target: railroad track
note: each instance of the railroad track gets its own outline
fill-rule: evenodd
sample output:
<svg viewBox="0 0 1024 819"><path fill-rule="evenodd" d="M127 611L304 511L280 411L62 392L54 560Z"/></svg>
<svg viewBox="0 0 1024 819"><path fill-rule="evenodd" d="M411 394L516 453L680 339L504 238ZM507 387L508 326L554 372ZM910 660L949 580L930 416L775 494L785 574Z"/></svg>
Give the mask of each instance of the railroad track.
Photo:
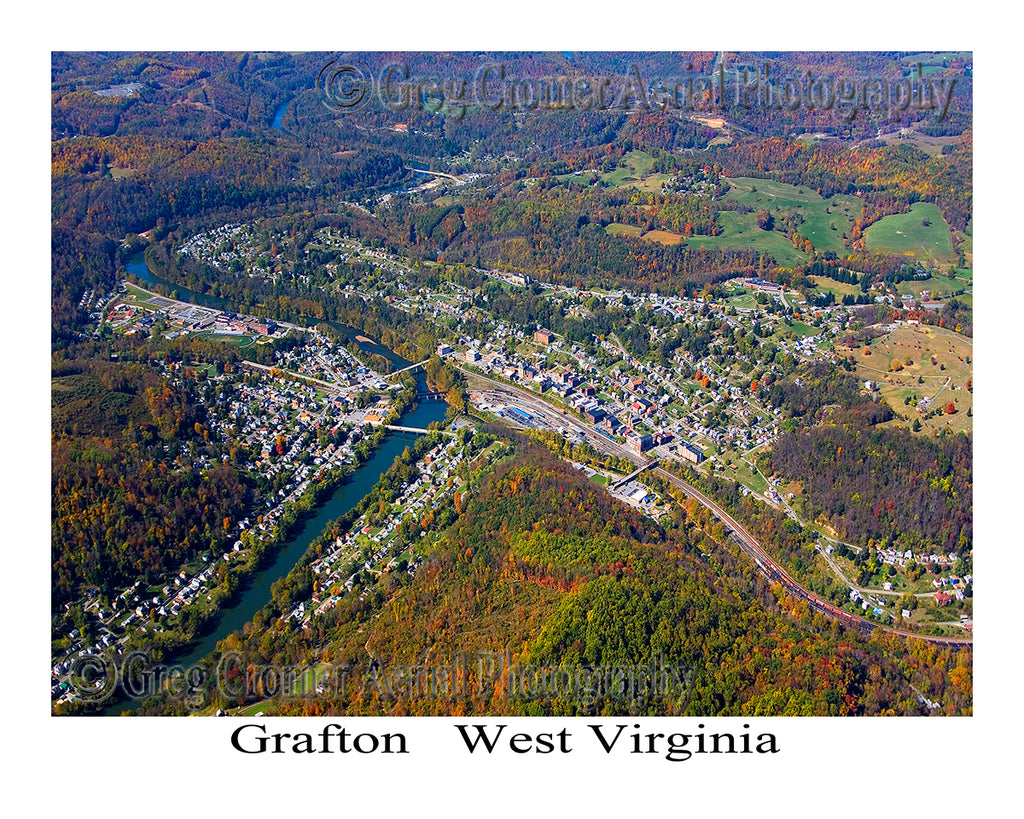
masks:
<svg viewBox="0 0 1024 819"><path fill-rule="evenodd" d="M922 634L876 623L844 611L816 597L794 580L764 551L759 542L739 523L716 503L692 486L658 466L654 471L671 482L675 486L710 510L715 516L731 530L742 550L754 559L759 571L771 581L780 583L792 595L807 602L812 608L829 617L845 622L867 636L877 628L905 637L911 637L936 644L954 646L973 645L972 637L939 636Z"/></svg>
<svg viewBox="0 0 1024 819"><path fill-rule="evenodd" d="M818 598L794 580L764 551L759 542L737 521L716 503L695 488L658 466L652 470L668 480L675 486L707 508L732 531L742 551L754 559L759 572L771 581L780 583L795 597L805 600L813 609L828 617L844 622L866 636L879 629L907 638L911 637L939 645L970 646L974 642L972 637L937 636L923 634L876 623L844 611ZM579 429L587 440L600 451L626 458L639 466L647 462L641 457L615 442L597 433L593 428L546 402L540 397L512 385L497 381L468 370L462 370L466 375L490 384L493 391L516 395L521 401L539 412L549 412L556 417L561 412L569 426Z"/></svg>

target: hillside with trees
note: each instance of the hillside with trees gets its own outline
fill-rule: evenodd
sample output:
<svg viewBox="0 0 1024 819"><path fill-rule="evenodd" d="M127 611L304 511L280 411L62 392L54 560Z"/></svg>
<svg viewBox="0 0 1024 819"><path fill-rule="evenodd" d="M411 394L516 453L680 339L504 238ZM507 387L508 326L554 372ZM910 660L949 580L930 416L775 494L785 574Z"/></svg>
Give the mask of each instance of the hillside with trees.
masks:
<svg viewBox="0 0 1024 819"><path fill-rule="evenodd" d="M335 607L300 632L278 619L292 604L269 604L252 625L221 643L218 651L240 654L243 665L322 663L348 669L348 690L304 698L262 699L259 687L229 701L210 691L219 708L257 703L270 714L498 714L615 713L652 714L914 714L922 709L907 682L943 700L947 713L970 712L969 654L910 642L910 651L893 652L886 636L864 639L822 619L755 577L751 567L715 543L701 516L680 511L677 523L665 529L620 504L548 452L518 438L514 457L500 462L430 548L428 558L414 579L394 579ZM508 667L586 669L601 665L646 666L653 662L686 669L693 682L687 696L650 697L628 704L607 697L588 702L554 696L517 696L507 679L494 679L476 659L501 656ZM468 679L465 696L393 696L378 684L363 684L394 668L450 664L465 654ZM181 705L169 702L149 707L173 711ZM955 677L933 671L957 668ZM701 553L715 553L710 564Z"/></svg>
<svg viewBox="0 0 1024 819"><path fill-rule="evenodd" d="M972 526L973 514L972 448L970 438L961 434L930 438L918 436L905 429L831 423L782 435L772 451L771 467L782 476L805 483L809 516L825 518L845 538L859 543L888 544L903 549L966 553L973 549Z"/></svg>

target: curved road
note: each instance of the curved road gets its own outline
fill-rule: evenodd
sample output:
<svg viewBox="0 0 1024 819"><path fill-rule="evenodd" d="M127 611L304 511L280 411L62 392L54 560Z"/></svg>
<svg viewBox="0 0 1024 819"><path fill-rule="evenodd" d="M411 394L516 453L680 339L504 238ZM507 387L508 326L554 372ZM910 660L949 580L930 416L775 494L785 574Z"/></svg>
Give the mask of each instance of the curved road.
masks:
<svg viewBox="0 0 1024 819"><path fill-rule="evenodd" d="M739 523L716 503L696 489L662 468L658 466L654 471L710 510L718 519L732 530L742 551L754 558L759 571L771 580L784 586L790 594L806 601L815 610L833 619L838 619L856 628L863 633L869 634L877 628L906 637L911 637L943 645L972 645L972 638L927 635L879 624L841 610L819 599L792 579L761 547L760 543Z"/></svg>
<svg viewBox="0 0 1024 819"><path fill-rule="evenodd" d="M705 507L733 532L742 551L753 558L759 572L771 581L780 583L792 595L807 602L814 610L830 618L840 620L867 636L877 628L904 637L910 637L941 645L959 646L972 644L973 637L934 636L880 624L846 612L820 599L791 578L780 565L765 552L758 541L737 521L716 503L695 488L659 466L653 470ZM459 366L460 370L469 378L488 383L494 391L514 394L518 400L538 413L556 418L563 424L581 432L597 450L629 459L638 465L646 463L646 459L595 431L591 426L551 405L538 395L504 382L500 382Z"/></svg>

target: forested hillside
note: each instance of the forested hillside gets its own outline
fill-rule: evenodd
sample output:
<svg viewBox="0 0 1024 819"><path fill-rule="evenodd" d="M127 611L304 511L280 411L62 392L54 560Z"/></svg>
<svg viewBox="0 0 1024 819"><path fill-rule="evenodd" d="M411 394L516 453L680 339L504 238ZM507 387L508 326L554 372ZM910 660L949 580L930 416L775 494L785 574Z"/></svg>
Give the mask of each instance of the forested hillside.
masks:
<svg viewBox="0 0 1024 819"><path fill-rule="evenodd" d="M362 462L415 401L445 397L438 418L463 417L490 446L491 424L525 390L563 416L530 434L561 455L630 471L625 434L638 431L636 452L656 457L736 515L805 587L846 608L860 605L814 551L817 527L865 549L850 561L869 579L881 546L942 550L950 572L968 575L973 544L971 407L955 417L964 433L906 424L953 376L935 356L922 376L900 385L872 341L897 321L969 336L973 331L972 58L953 51L928 64L930 79L958 82L945 119L930 110L853 112L724 106L709 88L700 110L667 104L521 108L416 100L415 78L466 79L493 61L524 86L642 76L641 98L675 79L769 61L777 74L913 77L917 54L706 53L54 53L51 68L51 536L54 670L99 646L117 595L139 606L135 645L179 652L314 504L313 495ZM251 624L221 643L220 652L243 650L253 663L342 665L358 680L377 666L452 662L461 652L527 666L597 667L665 662L688 673L688 695L630 703L513 697L508 678L481 680L464 699L394 698L359 690L264 705L268 713L457 713L918 714L925 696L951 715L971 712L971 652L855 635L772 587L696 501L679 505L651 470L644 475L665 507L643 513L607 492L615 476L585 477L528 439L512 435L512 456L478 465L459 492L397 524L405 558L361 555L320 616L298 608L320 593L306 554ZM339 112L326 104L319 73L330 60L362 61L372 75L403 61L411 70L408 105ZM557 423L582 422L583 395L600 407L610 451L597 451ZM387 502L416 472L407 456L363 503L383 528ZM203 573L197 607L176 611L171 583ZM913 628L947 637L961 625L939 606ZM970 359L957 353L957 389L972 390ZM701 473L684 464L684 442L698 444ZM909 618L878 600L875 623ZM216 704L240 708L263 701L256 691ZM321 550L340 534L337 520L316 543ZM172 713L182 705L160 700L143 710ZM389 350L423 370L405 375ZM288 525L263 526L272 507ZM785 515L788 497L809 525ZM879 401L867 377L891 392ZM230 562L236 540L246 560Z"/></svg>
<svg viewBox="0 0 1024 819"><path fill-rule="evenodd" d="M917 551L927 544L942 552L962 552L972 544L973 494L971 441L964 435L929 438L917 437L908 430L832 423L781 436L772 452L771 467L787 478L805 482L811 517L822 516L846 538L865 543L870 540Z"/></svg>
<svg viewBox="0 0 1024 819"><path fill-rule="evenodd" d="M269 713L496 714L610 713L761 714L918 714L920 707L907 681L941 699L948 714L970 710L969 655L912 641L896 653L884 635L867 641L809 614L805 606L774 595L751 571L683 514L681 524L663 529L623 506L546 451L520 440L516 456L499 464L449 528L436 540L421 571L409 582L332 609L309 630L295 633L268 607L258 618L261 625L220 644L221 652L240 653L243 665L319 663L349 669L346 693L263 701L256 686L249 697L215 701L220 707L256 702ZM626 704L607 697L592 703L551 696L518 696L510 679L492 679L486 659L502 657L508 668L643 666L658 662L692 672L692 687L687 697L661 696ZM389 668L453 665L464 654L468 678L465 696L390 696L378 681ZM952 676L929 673L940 667L957 670Z"/></svg>
<svg viewBox="0 0 1024 819"><path fill-rule="evenodd" d="M250 491L232 463L219 463L220 448L210 441L201 406L194 394L197 388L195 374L185 374L178 385L169 384L149 365L60 359L56 362L52 384L54 438L52 446L52 605L57 609L83 585L94 587L106 598L117 588L140 575L154 581L186 560L209 550L230 548L237 520L248 507ZM200 453L218 461L205 469L190 467Z"/></svg>

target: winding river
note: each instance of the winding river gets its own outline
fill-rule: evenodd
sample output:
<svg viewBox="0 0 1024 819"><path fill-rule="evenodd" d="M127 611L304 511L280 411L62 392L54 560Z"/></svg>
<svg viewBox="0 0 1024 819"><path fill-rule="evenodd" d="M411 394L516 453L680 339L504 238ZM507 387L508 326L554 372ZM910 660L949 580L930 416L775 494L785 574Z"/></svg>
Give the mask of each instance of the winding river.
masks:
<svg viewBox="0 0 1024 819"><path fill-rule="evenodd" d="M186 654L173 660L174 664L186 668L193 666L215 649L217 642L243 627L271 598L271 586L293 568L311 544L325 529L330 522L356 507L407 446L418 438L414 433L389 432L369 459L354 469L351 475L319 506L315 515L307 519L295 536L272 555L265 566L248 577L233 603L220 611L214 630L201 638ZM162 280L150 273L140 252L127 262L127 270L146 282L163 284L177 290L179 299L221 309L225 303L222 299L197 293ZM405 426L425 428L431 421L443 421L448 405L442 400L420 402L402 415L398 423ZM358 342L364 350L387 357L398 369L411 363L384 346L371 342ZM108 704L101 712L106 715L119 715L122 711L139 707L140 701L123 699ZM425 388L423 373L417 369L415 376L418 386ZM355 335L357 331L344 325L337 325L338 329Z"/></svg>

